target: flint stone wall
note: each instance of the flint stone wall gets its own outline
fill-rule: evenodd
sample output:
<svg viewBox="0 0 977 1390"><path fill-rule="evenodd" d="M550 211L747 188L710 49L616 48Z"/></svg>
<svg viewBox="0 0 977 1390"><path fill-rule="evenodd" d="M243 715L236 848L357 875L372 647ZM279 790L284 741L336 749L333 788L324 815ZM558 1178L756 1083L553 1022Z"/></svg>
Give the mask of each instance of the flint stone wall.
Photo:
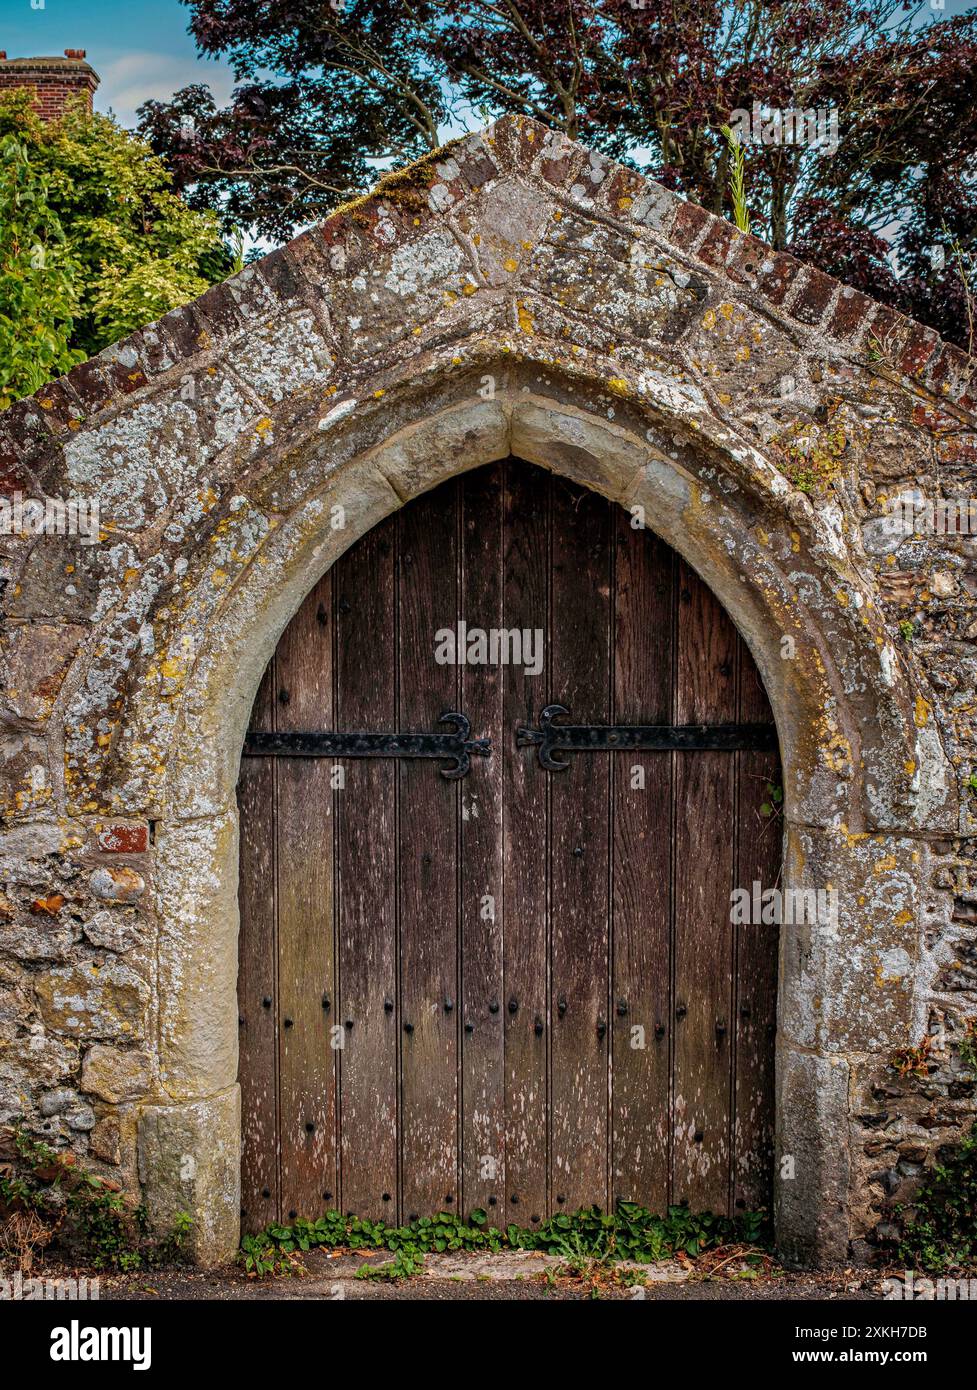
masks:
<svg viewBox="0 0 977 1390"><path fill-rule="evenodd" d="M0 496L98 498L100 543L60 536L1 537L4 616L0 865L0 1122L20 1123L143 1194L161 1223L191 1209L200 1261L226 1258L238 1239L235 770L252 697L281 629L328 563L382 516L453 472L514 452L633 506L706 577L744 633L761 668L778 722L785 776L785 886L835 887L841 908L837 936L802 927L783 931L778 1049L778 1158L793 1158L795 1177L778 1181L777 1224L783 1254L804 1262L866 1257L925 1165L974 1118L974 1076L962 1044L977 1010L976 728L977 570L971 535L895 534L884 518L893 497L966 498L976 490L975 363L931 332L756 241L665 190L529 121L509 118L384 181L373 195L0 415ZM893 1055L932 1038L919 1071L902 1077Z"/></svg>

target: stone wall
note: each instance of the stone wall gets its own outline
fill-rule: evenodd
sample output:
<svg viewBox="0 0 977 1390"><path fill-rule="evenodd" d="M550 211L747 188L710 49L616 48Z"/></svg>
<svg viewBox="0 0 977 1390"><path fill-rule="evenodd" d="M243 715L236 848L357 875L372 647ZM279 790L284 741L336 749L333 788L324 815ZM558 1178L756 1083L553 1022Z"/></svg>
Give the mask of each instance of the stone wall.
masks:
<svg viewBox="0 0 977 1390"><path fill-rule="evenodd" d="M0 496L99 499L99 542L63 535L2 536L5 623L0 862L0 1122L18 1122L142 1190L159 1220L192 1210L201 1260L226 1257L237 1238L236 937L236 770L244 728L261 671L302 596L341 551L390 510L452 473L511 453L562 472L645 514L715 589L751 645L777 717L784 768L785 885L838 888L839 930L784 929L781 956L778 1147L796 1174L778 1183L777 1229L784 1254L806 1262L867 1256L889 1203L975 1113L974 1079L958 1048L977 1006L974 699L977 577L971 536L894 532L887 510L897 496L968 498L976 455L974 362L934 334L534 123L510 118L383 182L372 196L0 415ZM900 1076L891 1059L934 1034L918 1074Z"/></svg>

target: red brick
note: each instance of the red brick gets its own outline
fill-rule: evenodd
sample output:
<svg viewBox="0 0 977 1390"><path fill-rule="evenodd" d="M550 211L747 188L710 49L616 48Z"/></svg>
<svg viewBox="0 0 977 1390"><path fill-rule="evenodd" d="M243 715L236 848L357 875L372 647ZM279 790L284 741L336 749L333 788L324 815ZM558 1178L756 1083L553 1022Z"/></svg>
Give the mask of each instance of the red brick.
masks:
<svg viewBox="0 0 977 1390"><path fill-rule="evenodd" d="M951 389L951 396L961 408L973 414L977 414L977 371L971 358L972 364L968 375L964 378L959 387L956 396Z"/></svg>
<svg viewBox="0 0 977 1390"><path fill-rule="evenodd" d="M696 254L699 259L707 264L717 268L724 266L735 236L735 230L732 225L718 218L712 218L706 235Z"/></svg>
<svg viewBox="0 0 977 1390"><path fill-rule="evenodd" d="M868 316L874 307L874 301L864 294L849 287L843 287L828 325L828 331L835 336L846 339L853 339L857 337L859 328L863 326Z"/></svg>
<svg viewBox="0 0 977 1390"><path fill-rule="evenodd" d="M792 317L805 324L813 326L820 322L838 287L837 280L812 267L806 267L801 283L801 289L790 310Z"/></svg>
<svg viewBox="0 0 977 1390"><path fill-rule="evenodd" d="M949 396L957 383L966 377L972 366L972 360L969 355L953 344L941 342L938 350L929 360L923 373L923 379L930 389Z"/></svg>
<svg viewBox="0 0 977 1390"><path fill-rule="evenodd" d="M939 336L934 330L915 324L910 331L908 339L901 353L899 364L901 371L908 375L913 375L921 371L932 356L940 341Z"/></svg>
<svg viewBox="0 0 977 1390"><path fill-rule="evenodd" d="M144 853L148 847L148 828L144 825L113 824L104 827L97 833L97 845L99 850L105 853L116 853L135 854Z"/></svg>
<svg viewBox="0 0 977 1390"><path fill-rule="evenodd" d="M72 368L67 377L69 385L88 414L95 413L108 403L113 395L112 383L108 380L94 360L90 359Z"/></svg>
<svg viewBox="0 0 977 1390"><path fill-rule="evenodd" d="M47 121L58 119L63 113L68 102L81 94L85 96L87 107L91 111L93 93L99 83L98 74L81 58L76 56L81 50L72 50L64 57L0 60L0 92L22 89L33 89L32 107L41 119Z"/></svg>
<svg viewBox="0 0 977 1390"><path fill-rule="evenodd" d="M86 412L64 377L42 388L35 396L41 418L54 435L58 435L70 429L77 429Z"/></svg>
<svg viewBox="0 0 977 1390"><path fill-rule="evenodd" d="M804 267L791 257L783 253L774 253L772 269L763 276L760 287L768 301L775 305L782 305L801 271Z"/></svg>
<svg viewBox="0 0 977 1390"><path fill-rule="evenodd" d="M711 215L698 205L690 202L681 202L670 237L684 250L691 248L702 232L712 221Z"/></svg>
<svg viewBox="0 0 977 1390"><path fill-rule="evenodd" d="M879 343L888 357L898 353L908 336L910 321L898 311L888 305L877 304L869 328L869 335Z"/></svg>
<svg viewBox="0 0 977 1390"><path fill-rule="evenodd" d="M761 272L761 267L767 258L773 255L771 248L765 243L751 235L739 234L734 237L731 251L726 260L725 266L726 272L734 282L756 284Z"/></svg>

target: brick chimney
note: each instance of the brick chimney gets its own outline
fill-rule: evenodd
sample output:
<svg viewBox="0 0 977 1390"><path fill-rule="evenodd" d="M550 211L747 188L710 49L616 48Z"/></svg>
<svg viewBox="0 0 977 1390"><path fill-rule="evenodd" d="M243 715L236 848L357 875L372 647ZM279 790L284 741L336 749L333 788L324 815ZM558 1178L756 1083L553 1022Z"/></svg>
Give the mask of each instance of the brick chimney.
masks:
<svg viewBox="0 0 977 1390"><path fill-rule="evenodd" d="M0 50L0 94L16 88L33 88L36 94L32 106L43 121L55 120L61 116L69 99L80 93L84 93L88 111L92 110L93 93L100 82L98 76L85 59L85 49L65 49L63 57L7 58L6 52Z"/></svg>

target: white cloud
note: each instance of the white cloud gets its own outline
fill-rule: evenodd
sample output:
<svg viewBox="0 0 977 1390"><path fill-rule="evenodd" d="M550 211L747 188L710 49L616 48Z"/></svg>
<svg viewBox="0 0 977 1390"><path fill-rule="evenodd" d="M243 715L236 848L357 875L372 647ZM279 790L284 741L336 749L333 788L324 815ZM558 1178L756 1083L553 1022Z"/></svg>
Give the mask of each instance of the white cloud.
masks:
<svg viewBox="0 0 977 1390"><path fill-rule="evenodd" d="M179 89L192 83L204 83L209 86L218 105L226 104L236 83L232 70L218 62L199 63L173 55L135 51L102 63L97 68L101 81L95 97L96 107L103 111L111 109L122 125L135 126L137 107L148 99L167 100Z"/></svg>

